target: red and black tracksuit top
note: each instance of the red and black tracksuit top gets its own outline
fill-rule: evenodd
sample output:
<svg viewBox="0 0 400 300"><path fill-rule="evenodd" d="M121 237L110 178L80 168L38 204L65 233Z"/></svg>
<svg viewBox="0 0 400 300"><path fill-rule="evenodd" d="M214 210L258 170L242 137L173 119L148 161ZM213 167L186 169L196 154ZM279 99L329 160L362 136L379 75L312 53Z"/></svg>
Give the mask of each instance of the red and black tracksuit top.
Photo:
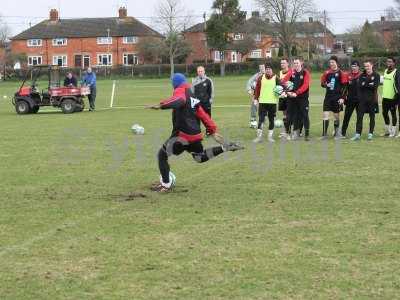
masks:
<svg viewBox="0 0 400 300"><path fill-rule="evenodd" d="M203 137L201 130L200 120L204 124L209 134L213 134L217 131L217 127L215 123L199 104L200 104L200 100L195 98L190 85L185 83L174 89L172 97L169 98L160 102L161 109L173 109L172 115L173 129L171 136L180 138L190 143L201 141Z"/></svg>
<svg viewBox="0 0 400 300"><path fill-rule="evenodd" d="M343 99L345 100L347 96L347 90L348 78L347 74L339 69L334 71L335 70L329 70L325 71L321 77L321 87L325 88L326 92L325 99L332 99L336 100ZM330 86L331 83L334 83L334 87Z"/></svg>
<svg viewBox="0 0 400 300"><path fill-rule="evenodd" d="M348 76L348 96L347 94L346 104L351 103L357 103L359 102L358 97L358 80L361 75L361 72L356 72L358 73L351 72Z"/></svg>
<svg viewBox="0 0 400 300"><path fill-rule="evenodd" d="M311 81L310 71L303 69L299 72L292 70L290 79L293 83L293 92L298 96L294 99L297 99L308 100L309 96L309 89Z"/></svg>

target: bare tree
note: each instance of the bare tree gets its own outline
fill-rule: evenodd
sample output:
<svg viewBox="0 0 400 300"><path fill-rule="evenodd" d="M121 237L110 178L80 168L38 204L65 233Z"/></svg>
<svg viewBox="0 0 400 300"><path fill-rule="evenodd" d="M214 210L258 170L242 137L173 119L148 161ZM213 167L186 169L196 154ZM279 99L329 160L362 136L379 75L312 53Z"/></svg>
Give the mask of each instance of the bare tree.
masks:
<svg viewBox="0 0 400 300"><path fill-rule="evenodd" d="M176 59L187 54L189 48L182 34L183 31L190 25L187 11L180 0L160 0L156 8L156 21L159 28L165 36L165 46L169 57L171 73L171 78L174 73L174 63Z"/></svg>
<svg viewBox="0 0 400 300"><path fill-rule="evenodd" d="M345 44L346 48L348 47L352 47L354 52L358 52L360 47L360 36L363 26L361 25L357 25L346 29L346 31L342 36L343 41Z"/></svg>
<svg viewBox="0 0 400 300"><path fill-rule="evenodd" d="M0 17L0 44L4 45L8 40L11 34L11 31L9 27L2 19L1 14Z"/></svg>
<svg viewBox="0 0 400 300"><path fill-rule="evenodd" d="M313 12L315 6L312 0L255 0L263 10L265 16L275 23L279 41L284 49L285 54L289 57L291 56L291 51L296 35L296 23L306 15Z"/></svg>
<svg viewBox="0 0 400 300"><path fill-rule="evenodd" d="M149 37L147 38L143 38L139 39L139 41L137 45L138 53L144 60L145 63L161 63L163 57L165 53L165 44L163 40L157 38Z"/></svg>

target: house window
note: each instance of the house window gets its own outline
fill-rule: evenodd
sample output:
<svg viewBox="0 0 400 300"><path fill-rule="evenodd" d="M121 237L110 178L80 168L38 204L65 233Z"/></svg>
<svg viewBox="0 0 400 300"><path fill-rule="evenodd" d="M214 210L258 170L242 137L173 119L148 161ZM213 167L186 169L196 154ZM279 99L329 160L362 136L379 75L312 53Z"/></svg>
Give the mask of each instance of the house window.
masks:
<svg viewBox="0 0 400 300"><path fill-rule="evenodd" d="M56 38L52 40L52 45L55 46L63 46L67 45L67 39L65 38Z"/></svg>
<svg viewBox="0 0 400 300"><path fill-rule="evenodd" d="M124 54L123 55L123 65L127 65L125 66L132 65L137 65L139 62L137 55L136 55L132 53L126 53Z"/></svg>
<svg viewBox="0 0 400 300"><path fill-rule="evenodd" d="M56 65L62 67L67 67L67 56L65 55L55 55L57 56L53 56L53 65Z"/></svg>
<svg viewBox="0 0 400 300"><path fill-rule="evenodd" d="M260 42L261 40L261 33L256 33L254 37L254 39L256 42Z"/></svg>
<svg viewBox="0 0 400 300"><path fill-rule="evenodd" d="M123 44L136 44L138 40L138 38L134 36L126 36L128 37L123 37Z"/></svg>
<svg viewBox="0 0 400 300"><path fill-rule="evenodd" d="M112 64L112 54L98 54L98 65L103 66L111 66Z"/></svg>
<svg viewBox="0 0 400 300"><path fill-rule="evenodd" d="M239 33L238 33L234 35L234 40L243 40L243 34Z"/></svg>
<svg viewBox="0 0 400 300"><path fill-rule="evenodd" d="M112 37L98 37L97 40L97 44L101 45L106 44L112 44Z"/></svg>
<svg viewBox="0 0 400 300"><path fill-rule="evenodd" d="M250 57L253 58L262 58L262 50L260 49L256 50L254 50L250 53Z"/></svg>
<svg viewBox="0 0 400 300"><path fill-rule="evenodd" d="M272 53L271 49L267 49L269 50L266 50L265 55L266 58L272 58Z"/></svg>
<svg viewBox="0 0 400 300"><path fill-rule="evenodd" d="M29 66L40 65L42 64L42 56L28 56L28 64Z"/></svg>
<svg viewBox="0 0 400 300"><path fill-rule="evenodd" d="M30 47L38 47L42 46L42 39L30 39L28 40L27 41L27 46Z"/></svg>
<svg viewBox="0 0 400 300"><path fill-rule="evenodd" d="M324 33L314 33L314 37L324 37Z"/></svg>
<svg viewBox="0 0 400 300"><path fill-rule="evenodd" d="M215 51L214 54L214 61L219 62L221 59L221 52L219 51Z"/></svg>
<svg viewBox="0 0 400 300"><path fill-rule="evenodd" d="M296 38L305 38L306 36L306 34L304 33L296 33Z"/></svg>

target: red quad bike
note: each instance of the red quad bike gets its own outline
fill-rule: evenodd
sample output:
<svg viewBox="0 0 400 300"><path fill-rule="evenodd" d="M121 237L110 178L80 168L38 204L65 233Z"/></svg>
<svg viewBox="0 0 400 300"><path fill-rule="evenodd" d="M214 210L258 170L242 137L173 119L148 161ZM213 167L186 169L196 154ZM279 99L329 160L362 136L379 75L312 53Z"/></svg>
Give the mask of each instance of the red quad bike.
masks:
<svg viewBox="0 0 400 300"><path fill-rule="evenodd" d="M37 113L42 106L47 106L60 107L63 113L67 114L82 111L84 108L84 97L90 94L90 88L85 86L77 87L64 87L60 86L60 70L58 66L51 66L44 65L40 66L35 66L28 70L21 86L14 96L12 102L18 114L22 114ZM43 73L47 73L48 79L48 88L40 91L38 87L37 81ZM26 84L30 76L31 80L31 85Z"/></svg>

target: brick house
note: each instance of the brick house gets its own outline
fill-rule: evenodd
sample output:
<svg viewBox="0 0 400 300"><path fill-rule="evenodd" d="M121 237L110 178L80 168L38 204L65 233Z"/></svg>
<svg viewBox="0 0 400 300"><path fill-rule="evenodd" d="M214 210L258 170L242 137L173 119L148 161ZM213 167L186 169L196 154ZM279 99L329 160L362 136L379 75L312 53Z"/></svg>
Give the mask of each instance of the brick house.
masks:
<svg viewBox="0 0 400 300"><path fill-rule="evenodd" d="M276 32L276 24L272 23L267 19L261 19L259 11L253 11L251 18L245 20L242 24L238 25L234 32L231 35L233 42L244 39L246 35L253 36L255 43L255 48L248 54L243 57L234 50L227 50L225 54L225 61L234 63L244 61L249 58L271 58L278 50L279 44ZM323 24L310 18L308 22L300 22L296 23L297 29L295 40L295 45L306 52L310 46L320 52L324 52L325 46L328 53L333 47L335 38L333 34L329 29L325 28ZM220 62L220 55L219 51L207 48L205 29L205 23L200 23L191 27L184 32L185 39L189 41L194 50L188 58L186 63L191 63L194 61L204 61L205 59L216 62Z"/></svg>
<svg viewBox="0 0 400 300"><path fill-rule="evenodd" d="M300 47L303 51L307 51L311 47L317 53L322 54L327 53L331 53L335 42L335 35L319 21L315 21L311 16L308 22L296 22L296 30L295 42L298 47Z"/></svg>
<svg viewBox="0 0 400 300"><path fill-rule="evenodd" d="M225 51L225 61L229 63L235 63L243 61L250 57L253 58L264 58L271 57L271 48L274 44L272 39L272 35L270 29L260 17L258 12L253 12L252 17L244 21L243 24L238 25L234 32L231 35L232 42L243 40L246 35L251 35L254 39L256 47L253 51L243 57L242 55L233 49ZM221 56L219 51L207 47L207 43L205 29L206 23L202 22L191 27L184 32L184 37L191 45L193 50L187 59L186 63L190 64L197 61L208 61L219 62Z"/></svg>
<svg viewBox="0 0 400 300"><path fill-rule="evenodd" d="M382 19L379 21L372 22L371 25L375 32L379 34L382 37L384 45L385 50L397 50L397 45L398 47L400 36L400 21L386 20L385 16L380 18Z"/></svg>
<svg viewBox="0 0 400 300"><path fill-rule="evenodd" d="M57 9L50 10L50 18L41 22L34 26L15 36L11 40L11 50L13 54L24 53L27 57L27 66L42 64L49 65L58 65L62 67L77 68L85 68L89 66L109 66L126 65L126 66L143 63L143 59L137 54L137 44L140 39L148 37L163 39L162 35L136 19L132 17L127 16L127 8L120 7L118 17L100 18L60 19Z"/></svg>

